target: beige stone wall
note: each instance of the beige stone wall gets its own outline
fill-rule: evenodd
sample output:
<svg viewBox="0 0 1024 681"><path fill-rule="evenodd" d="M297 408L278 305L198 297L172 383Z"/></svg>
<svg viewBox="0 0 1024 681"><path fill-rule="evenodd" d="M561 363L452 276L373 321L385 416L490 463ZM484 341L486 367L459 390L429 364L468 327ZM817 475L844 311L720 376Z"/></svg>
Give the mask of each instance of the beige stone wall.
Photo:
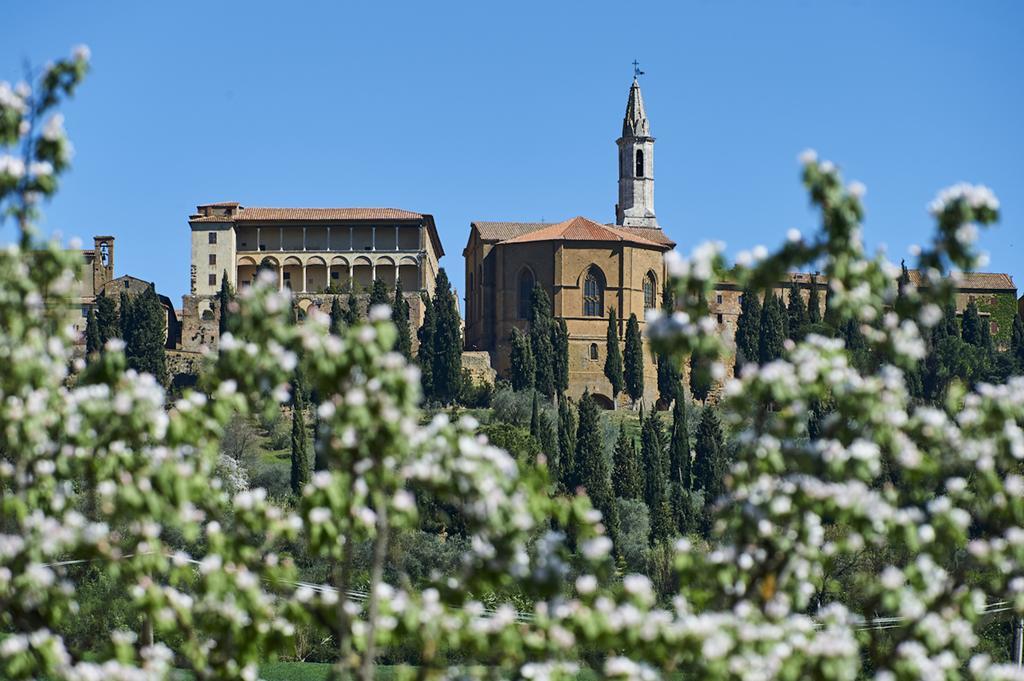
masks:
<svg viewBox="0 0 1024 681"><path fill-rule="evenodd" d="M231 286L237 286L235 265L236 245L235 231L230 223L197 222L191 225L191 252L190 293L194 295L215 295L220 288L223 272L227 270ZM210 243L211 234L216 235L216 243ZM215 279L211 284L210 275L214 275Z"/></svg>
<svg viewBox="0 0 1024 681"><path fill-rule="evenodd" d="M654 275L656 305L660 305L660 293L665 274L662 250L618 243L594 242L549 241L491 245L480 242L474 238L466 248L467 274L474 268L475 291L468 292L467 348L489 351L498 374L506 377L509 369L509 340L513 328L527 329L527 320L519 318L519 276L528 267L536 281L546 288L551 299L554 317L565 319L569 333L570 386L568 394L577 399L586 389L598 396L607 406L611 406L610 386L603 371L606 354L607 310L615 306L621 344L624 340L626 322L632 312L637 315L642 333L645 325L643 279L650 273ZM592 267L598 267L605 278L604 313L600 318L584 316L583 293L583 276ZM657 395L656 364L645 343L645 402L652 405ZM474 298L479 300L479 309L468 312ZM493 280L488 275L488 260L493 263ZM591 359L592 346L596 346L597 359ZM476 284L481 270L484 284Z"/></svg>

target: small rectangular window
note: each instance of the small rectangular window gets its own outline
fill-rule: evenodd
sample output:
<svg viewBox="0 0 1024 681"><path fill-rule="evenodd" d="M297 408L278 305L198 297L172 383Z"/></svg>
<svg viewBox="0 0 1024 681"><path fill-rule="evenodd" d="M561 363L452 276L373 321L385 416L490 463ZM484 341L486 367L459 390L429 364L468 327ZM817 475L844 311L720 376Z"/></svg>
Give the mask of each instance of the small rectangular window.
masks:
<svg viewBox="0 0 1024 681"><path fill-rule="evenodd" d="M215 232L209 232L208 237L208 243L211 244L216 244L217 242L217 233Z"/></svg>
<svg viewBox="0 0 1024 681"><path fill-rule="evenodd" d="M214 254L209 254L209 265L216 265L216 255Z"/></svg>
<svg viewBox="0 0 1024 681"><path fill-rule="evenodd" d="M721 305L723 302L723 295L721 294L717 294L716 299L717 304Z"/></svg>
<svg viewBox="0 0 1024 681"><path fill-rule="evenodd" d="M208 277L208 282L210 286L215 286L217 283L217 275L215 274L209 274Z"/></svg>
<svg viewBox="0 0 1024 681"><path fill-rule="evenodd" d="M718 315L717 313L717 323L721 325L722 323L723 325L723 314L719 313Z"/></svg>

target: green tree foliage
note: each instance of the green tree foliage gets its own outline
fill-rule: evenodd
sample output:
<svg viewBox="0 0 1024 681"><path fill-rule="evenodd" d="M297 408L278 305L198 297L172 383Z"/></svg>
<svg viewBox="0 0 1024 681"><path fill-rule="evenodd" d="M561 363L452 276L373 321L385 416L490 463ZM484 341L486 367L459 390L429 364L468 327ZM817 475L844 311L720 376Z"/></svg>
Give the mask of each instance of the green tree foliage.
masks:
<svg viewBox="0 0 1024 681"><path fill-rule="evenodd" d="M410 307L403 291L400 277L396 282L394 293L391 318L396 327L397 335L394 349L407 359L412 359L412 342L410 324Z"/></svg>
<svg viewBox="0 0 1024 681"><path fill-rule="evenodd" d="M436 328L434 307L432 301L427 293L423 292L421 296L421 301L424 311L424 317L423 322L417 333L419 342L417 360L421 373L421 385L425 399L432 399L434 394L434 382L433 375L435 340ZM349 309L351 310L354 304L352 295L350 296Z"/></svg>
<svg viewBox="0 0 1024 681"><path fill-rule="evenodd" d="M673 526L667 493L667 473L660 421L656 411L651 410L648 417L644 419L641 431L641 464L644 476L644 499L650 513L651 539L656 542L669 537L672 533Z"/></svg>
<svg viewBox="0 0 1024 681"><path fill-rule="evenodd" d="M531 466L535 465L541 452L541 447L537 437L523 427L503 422L494 422L480 427L479 432L487 437L492 444L503 449L513 455L523 463Z"/></svg>
<svg viewBox="0 0 1024 681"><path fill-rule="evenodd" d="M726 464L723 446L723 435L719 417L715 409L705 407L696 433L695 454L693 465L693 490L703 490L706 505L713 503L724 492L724 477L726 470Z"/></svg>
<svg viewBox="0 0 1024 681"><path fill-rule="evenodd" d="M300 374L297 373L293 380L292 391L293 396L292 405L291 441L290 458L291 462L290 477L290 485L293 494L297 496L301 495L302 490L309 481L311 476L311 465L304 413L305 404L304 399L305 386Z"/></svg>
<svg viewBox="0 0 1024 681"><path fill-rule="evenodd" d="M766 295L761 318L758 348L758 359L761 364L765 364L781 357L784 350L784 343L786 338L784 312L781 302L773 292L769 291Z"/></svg>
<svg viewBox="0 0 1024 681"><path fill-rule="evenodd" d="M129 366L140 372L150 373L162 384L166 384L167 378L166 368L165 341L167 319L166 312L151 285L147 287L133 299L122 297L122 304L127 300L127 308L122 307L121 314L122 322L125 332L125 351Z"/></svg>
<svg viewBox="0 0 1024 681"><path fill-rule="evenodd" d="M534 390L533 395L531 409L530 434L539 440L542 425L541 420L541 412L539 406L538 391Z"/></svg>
<svg viewBox="0 0 1024 681"><path fill-rule="evenodd" d="M643 395L644 389L644 372L643 349L638 320L634 312L628 319L626 328L624 358L624 379L626 392L635 404Z"/></svg>
<svg viewBox="0 0 1024 681"><path fill-rule="evenodd" d="M98 324L94 305L89 307L85 334L86 346L86 354L87 360L92 361L99 355L103 347L100 338Z"/></svg>
<svg viewBox="0 0 1024 681"><path fill-rule="evenodd" d="M553 324L550 301L546 292L541 284L536 284L531 293L529 317L529 337L535 365L535 378L534 385L536 389L548 397L553 397L555 390L555 381L554 370L555 366L554 349L552 341L552 330Z"/></svg>
<svg viewBox="0 0 1024 681"><path fill-rule="evenodd" d="M576 446L577 426L576 411L572 406L571 401L561 393L558 397L558 452L559 456L558 465L559 480L563 489L571 493L579 486L580 482L576 476Z"/></svg>
<svg viewBox="0 0 1024 681"><path fill-rule="evenodd" d="M1011 338L1010 351L1015 361L1018 372L1024 372L1024 321L1019 313L1014 316Z"/></svg>
<svg viewBox="0 0 1024 681"><path fill-rule="evenodd" d="M680 482L669 482L669 504L672 521L678 533L684 535L694 530L696 526L697 515L693 507L694 501L690 491L685 488Z"/></svg>
<svg viewBox="0 0 1024 681"><path fill-rule="evenodd" d="M807 309L808 323L815 325L822 323L822 318L820 297L820 293L816 275L811 275L811 286Z"/></svg>
<svg viewBox="0 0 1024 681"><path fill-rule="evenodd" d="M689 373L689 383L691 395L694 399L704 403L710 394L713 380L711 372L704 359L700 358L695 354L690 356L689 361L690 368Z"/></svg>
<svg viewBox="0 0 1024 681"><path fill-rule="evenodd" d="M510 380L513 389L517 391L532 389L536 378L535 359L532 351L530 337L525 334L517 328L513 328L510 343Z"/></svg>
<svg viewBox="0 0 1024 681"><path fill-rule="evenodd" d="M599 416L599 409L589 392L584 392L578 407L578 422L574 465L576 470L575 477L586 491L594 508L601 512L609 536L614 541L618 535L617 509L611 483L609 467L603 449Z"/></svg>
<svg viewBox="0 0 1024 681"><path fill-rule="evenodd" d="M961 333L963 341L977 347L984 347L983 326L976 303L972 299L964 310L961 322Z"/></svg>
<svg viewBox="0 0 1024 681"><path fill-rule="evenodd" d="M446 271L441 267L436 280L433 302L435 312L434 319L435 325L433 367L432 373L434 398L443 403L449 404L454 402L460 391L462 343L460 326L461 322L455 298Z"/></svg>
<svg viewBox="0 0 1024 681"><path fill-rule="evenodd" d="M118 315L117 306L114 301L103 292L96 299L95 307L99 339L101 347L105 346L108 340L120 337L120 324Z"/></svg>
<svg viewBox="0 0 1024 681"><path fill-rule="evenodd" d="M762 312L761 305L756 291L749 288L744 290L742 294L740 315L737 320L737 327L735 336L736 350L734 373L738 376L746 362L758 362Z"/></svg>
<svg viewBox="0 0 1024 681"><path fill-rule="evenodd" d="M221 276L221 283L217 298L218 302L217 308L218 314L218 330L220 336L232 329L231 319L232 314L231 305L235 295L230 283L226 269Z"/></svg>
<svg viewBox="0 0 1024 681"><path fill-rule="evenodd" d="M787 307L788 333L788 337L796 341L803 340L805 333L805 329L809 322L807 308L805 304L800 290L795 279L791 284L789 291L789 299Z"/></svg>
<svg viewBox="0 0 1024 681"><path fill-rule="evenodd" d="M553 376L555 392L561 393L568 389L569 381L569 335L565 319L559 318L551 327L553 358Z"/></svg>
<svg viewBox="0 0 1024 681"><path fill-rule="evenodd" d="M132 321L132 301L123 289L120 294L118 306L118 316L119 332L116 336L127 342L128 337L128 329Z"/></svg>
<svg viewBox="0 0 1024 681"><path fill-rule="evenodd" d="M674 404L671 437L668 450L669 454L669 478L672 483L681 485L684 490L688 490L692 487L691 474L691 452L685 398L680 395Z"/></svg>
<svg viewBox="0 0 1024 681"><path fill-rule="evenodd" d="M347 303L343 320L345 326L350 328L358 323L360 319L360 305L358 297L355 293L350 293L348 296Z"/></svg>
<svg viewBox="0 0 1024 681"><path fill-rule="evenodd" d="M615 307L610 307L609 311L606 344L606 358L603 372L610 382L612 399L614 403L618 395L624 388L623 362L619 342Z"/></svg>
<svg viewBox="0 0 1024 681"><path fill-rule="evenodd" d="M390 306L392 302L389 293L389 288L383 280L379 279L374 279L371 286L368 302L368 310L378 305L386 305Z"/></svg>
<svg viewBox="0 0 1024 681"><path fill-rule="evenodd" d="M613 468L612 479L614 492L616 497L627 499L639 499L643 492L643 483L641 467L633 437L628 436L624 424L620 424L619 432L613 453Z"/></svg>
<svg viewBox="0 0 1024 681"><path fill-rule="evenodd" d="M330 322L329 327L332 334L340 334L345 325L344 314L340 302L340 296L333 296L330 311Z"/></svg>
<svg viewBox="0 0 1024 681"><path fill-rule="evenodd" d="M679 360L663 350L656 353L658 394L660 403L666 406L672 403L681 393ZM666 281L663 286L662 299L662 312L666 315L671 315L674 309L674 292L669 281Z"/></svg>

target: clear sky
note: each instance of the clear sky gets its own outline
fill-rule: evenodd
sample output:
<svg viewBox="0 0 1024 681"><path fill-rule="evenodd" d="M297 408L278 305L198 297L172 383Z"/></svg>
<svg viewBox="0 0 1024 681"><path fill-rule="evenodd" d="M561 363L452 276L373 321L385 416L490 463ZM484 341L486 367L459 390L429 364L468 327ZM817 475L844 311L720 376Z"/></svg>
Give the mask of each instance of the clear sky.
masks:
<svg viewBox="0 0 1024 681"><path fill-rule="evenodd" d="M38 65L82 42L93 48L93 72L65 113L77 156L57 198L46 209L45 229L85 239L102 232L116 235L116 273L138 275L178 302L189 283L189 215L198 203L231 200L262 206L391 206L434 214L447 255L442 263L463 291L463 250L471 220L560 220L580 214L611 223L616 195L616 149L634 58L647 73L640 80L655 137L655 203L660 223L685 251L707 238L725 240L732 254L760 243L778 244L789 228L811 229L815 222L798 179L797 153L810 146L868 187L865 232L870 247L886 244L894 261L931 234L925 206L938 189L961 180L988 184L1002 200L1003 221L981 239L992 258L988 270L1009 272L1024 286L1024 2L948 0L818 0L642 2L321 2L33 2L8 3L0 29L0 79L16 80L26 59ZM12 238L10 223L0 240Z"/></svg>

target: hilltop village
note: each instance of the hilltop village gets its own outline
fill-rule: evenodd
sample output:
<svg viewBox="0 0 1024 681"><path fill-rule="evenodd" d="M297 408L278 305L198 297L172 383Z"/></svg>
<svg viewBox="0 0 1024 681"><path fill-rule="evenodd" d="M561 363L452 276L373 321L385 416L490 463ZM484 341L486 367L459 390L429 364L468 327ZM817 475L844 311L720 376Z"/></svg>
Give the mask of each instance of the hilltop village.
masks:
<svg viewBox="0 0 1024 681"><path fill-rule="evenodd" d="M618 196L613 223L578 215L551 224L480 220L471 222L463 252L466 285L461 307L462 365L478 381L510 377L514 331L527 331L531 294L538 284L547 293L554 321L563 322L568 336L568 395L576 399L586 390L606 409L630 400L625 393L615 394L605 373L609 322L623 340L628 320L634 314L642 332L646 309L661 307L666 273L663 255L676 246L657 219L654 206L655 142L638 80L632 80L618 140ZM167 369L172 380L185 385L197 373L203 350L217 346L220 324L218 295L225 278L233 291L250 286L260 270L272 271L280 288L291 290L300 317L315 307L328 313L337 298L364 311L374 281L393 291L399 283L408 307L413 345L426 315L423 294L433 295L444 251L432 214L394 208L289 208L253 207L228 201L199 205L187 219L191 235L190 287L180 307L156 293L166 316ZM1007 348L1014 316L1024 305L1010 276L1003 273L966 273L957 289L956 312L960 315L973 302L996 347ZM95 236L93 248L82 252L87 267L76 304L82 309L76 323L84 339L88 315L100 297L126 301L153 287L142 277L115 274L114 235ZM733 348L743 291L723 280L709 305L723 336ZM821 276L795 272L775 290L784 305L796 291L807 301L826 291L828 282ZM643 351L643 402L655 404L657 396L657 366L651 352Z"/></svg>

